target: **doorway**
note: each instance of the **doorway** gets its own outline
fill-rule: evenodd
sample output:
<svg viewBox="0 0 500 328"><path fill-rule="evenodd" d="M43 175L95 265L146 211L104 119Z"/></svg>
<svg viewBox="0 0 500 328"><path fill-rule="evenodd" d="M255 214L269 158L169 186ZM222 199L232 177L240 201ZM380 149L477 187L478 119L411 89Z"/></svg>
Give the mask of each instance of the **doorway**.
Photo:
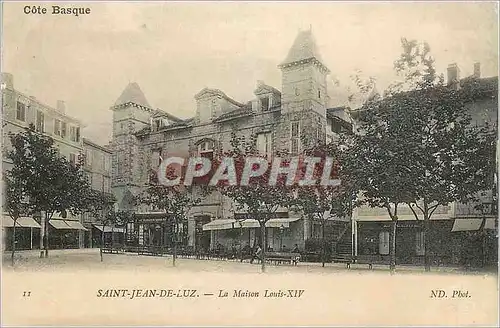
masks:
<svg viewBox="0 0 500 328"><path fill-rule="evenodd" d="M209 223L211 220L209 215L204 215L200 216L195 216L195 248L197 252L203 251L204 253L210 249L211 237L210 231L203 231L203 225Z"/></svg>

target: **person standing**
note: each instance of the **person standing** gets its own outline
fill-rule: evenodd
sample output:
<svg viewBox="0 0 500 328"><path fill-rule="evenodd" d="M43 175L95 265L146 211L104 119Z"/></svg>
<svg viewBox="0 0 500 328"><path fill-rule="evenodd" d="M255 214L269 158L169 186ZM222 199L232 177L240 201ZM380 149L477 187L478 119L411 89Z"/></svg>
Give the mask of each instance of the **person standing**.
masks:
<svg viewBox="0 0 500 328"><path fill-rule="evenodd" d="M261 260L261 254L262 250L260 246L261 245L257 245L256 249L251 259L250 263L254 263L252 262L256 259Z"/></svg>

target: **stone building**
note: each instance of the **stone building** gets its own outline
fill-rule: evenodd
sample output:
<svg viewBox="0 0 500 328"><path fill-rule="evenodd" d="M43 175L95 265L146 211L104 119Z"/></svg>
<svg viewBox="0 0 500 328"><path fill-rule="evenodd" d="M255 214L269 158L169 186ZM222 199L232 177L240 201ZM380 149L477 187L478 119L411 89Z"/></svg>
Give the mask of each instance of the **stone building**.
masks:
<svg viewBox="0 0 500 328"><path fill-rule="evenodd" d="M84 170L88 180L92 189L104 193L111 194L111 150L97 144L86 138L83 138ZM103 231L103 227L99 224L100 218L93 217L88 213L83 213L83 224L87 230L85 231L81 231L80 242L80 247L91 248L99 245Z"/></svg>
<svg viewBox="0 0 500 328"><path fill-rule="evenodd" d="M21 132L28 128L30 124L34 125L36 130L48 136L54 140L54 144L59 150L61 155L73 162L77 162L79 157L90 143L84 141L81 135L82 122L66 114L64 101L58 101L55 107L44 104L32 96L27 95L14 88L14 78L12 74L2 72L2 118L3 122L2 141L2 172L10 171L12 164L6 156L7 152L11 147L9 134ZM52 248L72 248L83 247L83 232L87 230L82 224L82 217L63 217L56 215L49 221L49 242ZM43 232L40 228L43 219L39 217L35 218L25 217L20 219L21 227L16 226L17 249L39 249ZM2 225L4 229L4 247L10 248L12 220L7 214L3 213L2 218ZM105 175L109 179L109 173Z"/></svg>
<svg viewBox="0 0 500 328"><path fill-rule="evenodd" d="M344 108L331 108L327 87L327 76L330 72L321 57L311 30L299 32L285 59L278 67L282 73L281 90L258 80L254 93L255 97L245 102L236 101L220 90L205 88L195 95L196 107L194 118L180 119L164 111L152 108L137 83L129 84L112 107L113 115L113 132L111 146L113 151L112 170L112 187L120 209L136 210L136 216L154 223L151 229L145 225L135 226L131 223L128 228L130 238L139 233L138 244L154 244L155 234L160 228L154 221L155 213L134 205L134 197L141 193L151 173L157 169L163 157L174 156L188 157L197 154L210 157L230 148L231 132L248 139L255 138L260 153L269 155L284 150L296 155L306 146L300 137L304 136L309 141L332 139L335 129L350 125L344 118ZM205 199L202 203L191 210L181 229L187 232L186 245L207 248L219 243L229 246L232 242L231 232L235 214L230 201L215 192ZM283 209L279 214L282 223L269 222L268 245L275 248L283 246L292 247L296 243L303 248L305 240L311 237L311 223L303 220L300 216ZM243 229L243 239L252 245L259 232L255 227L255 222L247 222Z"/></svg>

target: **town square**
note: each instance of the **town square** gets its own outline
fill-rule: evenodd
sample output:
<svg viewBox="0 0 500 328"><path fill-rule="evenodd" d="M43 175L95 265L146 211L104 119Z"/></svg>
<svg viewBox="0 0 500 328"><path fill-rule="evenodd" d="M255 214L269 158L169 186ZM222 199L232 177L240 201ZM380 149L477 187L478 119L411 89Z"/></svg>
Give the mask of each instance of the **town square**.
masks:
<svg viewBox="0 0 500 328"><path fill-rule="evenodd" d="M61 15L44 15L41 10L58 6L7 3L3 8L4 64L2 68L2 283L9 296L22 295L2 308L3 316L17 324L57 324L56 305L64 309L64 324L127 324L164 324L332 325L491 324L498 307L498 118L498 28L495 3L317 3L308 7L306 3L84 3L77 8L61 4ZM168 299L197 307L213 302L190 319L168 309L168 323L157 306ZM24 301L42 296L55 300L48 312L26 317L17 310ZM366 317L355 319L342 298L366 312ZM429 316L416 319L411 302L422 303ZM397 316L390 308L400 305L406 295L410 302ZM224 307L225 321L207 311L218 306ZM485 313L466 316L469 307L484 307ZM299 316L300 304L308 304L311 314ZM111 307L127 316L105 317ZM69 304L89 302L72 314ZM143 302L140 311L131 303L115 303L125 301ZM247 312L227 302L234 298ZM314 298L332 311L313 305ZM150 314L140 321L133 313ZM210 16L201 7L212 9Z"/></svg>

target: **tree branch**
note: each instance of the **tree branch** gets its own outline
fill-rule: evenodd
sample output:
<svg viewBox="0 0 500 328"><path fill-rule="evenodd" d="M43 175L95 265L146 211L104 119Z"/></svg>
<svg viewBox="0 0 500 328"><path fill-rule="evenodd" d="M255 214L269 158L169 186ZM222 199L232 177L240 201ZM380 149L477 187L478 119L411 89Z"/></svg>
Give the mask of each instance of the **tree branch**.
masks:
<svg viewBox="0 0 500 328"><path fill-rule="evenodd" d="M411 210L415 217L417 221L420 220L417 213L416 212L413 208L412 206L413 204L408 202L407 204Z"/></svg>

